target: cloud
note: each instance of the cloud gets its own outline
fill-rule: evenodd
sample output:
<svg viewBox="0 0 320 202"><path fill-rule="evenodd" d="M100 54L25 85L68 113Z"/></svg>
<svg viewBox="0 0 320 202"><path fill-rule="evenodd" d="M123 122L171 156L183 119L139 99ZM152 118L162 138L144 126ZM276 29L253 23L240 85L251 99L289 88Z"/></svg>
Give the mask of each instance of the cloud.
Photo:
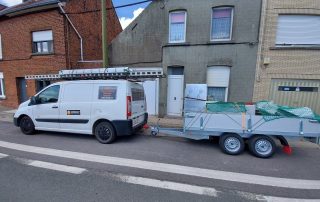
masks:
<svg viewBox="0 0 320 202"><path fill-rule="evenodd" d="M119 19L122 27L124 29L134 20L144 11L144 8L139 8L135 10L134 9L133 16L134 17L130 18L122 17Z"/></svg>
<svg viewBox="0 0 320 202"><path fill-rule="evenodd" d="M12 6L17 4L22 3L22 0L0 0L0 4L2 4L8 6Z"/></svg>

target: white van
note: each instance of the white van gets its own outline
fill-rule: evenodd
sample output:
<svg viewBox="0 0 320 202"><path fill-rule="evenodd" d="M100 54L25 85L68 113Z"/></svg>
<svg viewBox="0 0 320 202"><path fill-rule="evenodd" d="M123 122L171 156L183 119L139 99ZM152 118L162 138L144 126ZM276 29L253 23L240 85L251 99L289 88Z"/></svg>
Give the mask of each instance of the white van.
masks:
<svg viewBox="0 0 320 202"><path fill-rule="evenodd" d="M133 132L142 128L147 122L148 117L144 90L142 85L125 80L86 80L78 81L68 81L55 83L47 87L34 96L28 101L21 104L14 116L14 124L21 129L23 133L29 135L34 134L36 130L63 132L95 135L98 141L104 144L112 143L117 136L123 136L132 134Z"/></svg>

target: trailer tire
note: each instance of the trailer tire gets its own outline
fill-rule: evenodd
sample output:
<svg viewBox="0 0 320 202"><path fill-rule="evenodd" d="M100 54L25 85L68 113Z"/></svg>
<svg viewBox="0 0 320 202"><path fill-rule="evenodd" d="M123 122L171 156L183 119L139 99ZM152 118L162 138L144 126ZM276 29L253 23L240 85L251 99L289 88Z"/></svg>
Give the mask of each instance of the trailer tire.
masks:
<svg viewBox="0 0 320 202"><path fill-rule="evenodd" d="M237 155L241 154L244 150L245 146L243 138L239 135L237 134L227 133L229 134L224 134L224 135L220 137L219 142L220 149L225 153L231 155Z"/></svg>
<svg viewBox="0 0 320 202"><path fill-rule="evenodd" d="M253 155L259 158L269 158L273 156L274 154L276 149L276 145L274 140L270 137L265 135L258 135L251 137L248 142L249 150Z"/></svg>

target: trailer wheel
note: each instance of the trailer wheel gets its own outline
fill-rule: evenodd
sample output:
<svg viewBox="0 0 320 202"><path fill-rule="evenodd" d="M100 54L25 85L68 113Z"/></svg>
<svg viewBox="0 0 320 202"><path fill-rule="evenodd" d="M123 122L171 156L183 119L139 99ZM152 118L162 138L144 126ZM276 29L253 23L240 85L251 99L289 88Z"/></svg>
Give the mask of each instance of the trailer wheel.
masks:
<svg viewBox="0 0 320 202"><path fill-rule="evenodd" d="M261 158L269 158L273 156L275 152L276 146L275 142L274 141L271 137L263 135L257 135L250 138L248 144L250 152L255 156Z"/></svg>
<svg viewBox="0 0 320 202"><path fill-rule="evenodd" d="M221 136L219 140L219 145L221 150L225 153L231 155L238 155L243 152L245 146L243 138L240 135L236 134L226 134L222 136Z"/></svg>

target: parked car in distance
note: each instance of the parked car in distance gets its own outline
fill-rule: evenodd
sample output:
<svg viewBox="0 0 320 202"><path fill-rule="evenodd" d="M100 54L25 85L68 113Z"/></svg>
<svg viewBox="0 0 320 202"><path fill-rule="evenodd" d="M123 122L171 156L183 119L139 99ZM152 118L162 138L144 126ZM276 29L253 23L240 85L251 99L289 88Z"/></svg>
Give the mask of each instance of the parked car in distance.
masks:
<svg viewBox="0 0 320 202"><path fill-rule="evenodd" d="M20 105L14 116L14 124L19 127L23 133L29 135L34 134L36 130L73 133L95 135L98 141L104 144L112 143L117 136L131 135L135 131L141 129L147 122L148 117L144 90L142 85L137 83L124 80L79 80L75 81L68 81L55 83L47 87L25 102Z"/></svg>

